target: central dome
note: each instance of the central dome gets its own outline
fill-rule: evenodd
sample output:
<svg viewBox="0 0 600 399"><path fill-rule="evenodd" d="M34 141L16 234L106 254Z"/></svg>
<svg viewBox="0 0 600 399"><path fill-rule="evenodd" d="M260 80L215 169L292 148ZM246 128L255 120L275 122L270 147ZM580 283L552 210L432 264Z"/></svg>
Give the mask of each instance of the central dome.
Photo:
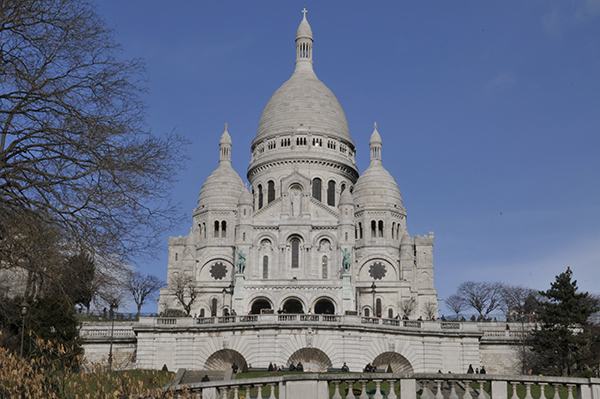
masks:
<svg viewBox="0 0 600 399"><path fill-rule="evenodd" d="M351 142L347 120L344 112L338 100L329 88L319 80L313 70L312 51L313 38L311 29L305 17L298 28L296 40L297 57L295 70L290 79L283 84L273 95L265 107L261 117L255 142L274 137L279 135L292 133L298 129L315 134L323 135Z"/></svg>
<svg viewBox="0 0 600 399"><path fill-rule="evenodd" d="M328 87L320 81L312 70L301 70L297 68L292 77L277 90L267 104L262 114L258 128L257 139L261 140L284 133L288 133L302 127L313 133L326 134L341 139L350 140L348 124L345 114L338 100Z"/></svg>

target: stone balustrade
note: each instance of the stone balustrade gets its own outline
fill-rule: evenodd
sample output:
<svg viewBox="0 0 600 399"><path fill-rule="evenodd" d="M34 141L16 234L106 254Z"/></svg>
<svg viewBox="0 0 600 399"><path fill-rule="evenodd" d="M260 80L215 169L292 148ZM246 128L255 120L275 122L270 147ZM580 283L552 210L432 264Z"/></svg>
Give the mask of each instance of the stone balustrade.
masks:
<svg viewBox="0 0 600 399"><path fill-rule="evenodd" d="M302 373L260 378L198 383L187 386L175 385L171 389L188 393L188 397L207 399L247 399L251 398L280 399L400 399L452 399L535 399L600 399L600 379L594 378L489 375L475 374L444 374L440 373L407 375L383 373L354 373L324 374Z"/></svg>
<svg viewBox="0 0 600 399"><path fill-rule="evenodd" d="M83 322L80 328L80 337L86 342L95 341L99 341L101 342L110 339L111 335L112 335L114 341L136 341L136 336L133 327L138 322L123 322L115 323L113 327L110 322Z"/></svg>
<svg viewBox="0 0 600 399"><path fill-rule="evenodd" d="M185 327L210 328L223 325L242 325L250 323L255 324L291 323L314 324L321 326L329 324L335 324L363 326L380 326L384 328L396 328L433 331L438 330L467 331L477 331L477 323L446 322L430 321L389 319L374 317L368 317L352 315L301 314L263 314L255 315L204 317L188 317L180 318L172 317L140 318L139 326L147 326L171 328L176 327ZM498 330L496 334L504 336L504 330ZM490 332L490 336L496 336L494 332Z"/></svg>
<svg viewBox="0 0 600 399"><path fill-rule="evenodd" d="M435 321L405 320L349 315L299 314L264 314L260 315L245 315L196 318L192 317L141 317L139 322L119 323L115 325L113 337L124 339L135 339L134 328L142 327L163 328L195 328L199 330L220 327L242 327L247 324L265 325L270 324L291 324L298 323L309 326L312 324L316 327L325 327L329 325L337 325L371 327L394 330L436 332L477 332L482 334L482 340L521 340L524 332L527 333L534 328L534 323L527 323L523 326L519 323L509 323L510 328L506 329L506 323L486 323ZM81 337L87 339L102 339L110 336L110 323L100 322L84 322L81 328Z"/></svg>

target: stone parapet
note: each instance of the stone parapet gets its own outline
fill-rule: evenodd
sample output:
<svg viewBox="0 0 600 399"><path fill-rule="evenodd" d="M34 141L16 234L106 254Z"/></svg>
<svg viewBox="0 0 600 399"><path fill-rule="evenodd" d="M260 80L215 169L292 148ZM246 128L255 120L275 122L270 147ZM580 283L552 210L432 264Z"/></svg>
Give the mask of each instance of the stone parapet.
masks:
<svg viewBox="0 0 600 399"><path fill-rule="evenodd" d="M227 398L249 397L253 395L273 399L329 399L332 391L334 399L358 398L395 399L439 398L468 399L474 398L518 399L517 392L518 387L524 387L527 398L532 398L531 393L533 387L546 390L546 396L550 392L556 397L565 395L567 399L574 399L575 391L578 399L597 399L600 391L600 378L577 378L522 376L467 374L417 373L406 374L384 373L346 373L334 374L304 373L302 374L276 375L269 377L189 384L184 386L176 385L169 388L176 391L185 391L202 397Z"/></svg>

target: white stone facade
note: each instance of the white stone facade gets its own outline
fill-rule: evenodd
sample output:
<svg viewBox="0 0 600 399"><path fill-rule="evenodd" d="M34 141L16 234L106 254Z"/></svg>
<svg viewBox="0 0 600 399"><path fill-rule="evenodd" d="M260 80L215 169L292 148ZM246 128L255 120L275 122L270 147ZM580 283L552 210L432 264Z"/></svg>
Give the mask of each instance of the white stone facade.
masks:
<svg viewBox="0 0 600 399"><path fill-rule="evenodd" d="M295 73L274 94L264 109L251 150L251 162L247 172L248 188L231 165L232 141L226 127L219 144L220 156L219 164L203 185L193 217L193 227L187 236L171 237L169 243L168 286L160 294L159 311L182 307L173 294L176 277L184 275L191 279L198 294L191 307L190 315L215 316L235 310L237 314L260 313L265 308L293 313L342 314L353 312L367 316L426 318L428 314L437 314L437 297L433 282L433 234L413 237L408 234L405 210L397 183L382 165L382 140L376 126L369 142L371 162L360 176L354 160L355 148L342 107L334 95L314 74L312 56L312 31L305 17L298 28L296 41L297 55ZM240 252L246 257L244 270L238 270L237 264ZM345 269L343 251L349 252L349 264Z"/></svg>

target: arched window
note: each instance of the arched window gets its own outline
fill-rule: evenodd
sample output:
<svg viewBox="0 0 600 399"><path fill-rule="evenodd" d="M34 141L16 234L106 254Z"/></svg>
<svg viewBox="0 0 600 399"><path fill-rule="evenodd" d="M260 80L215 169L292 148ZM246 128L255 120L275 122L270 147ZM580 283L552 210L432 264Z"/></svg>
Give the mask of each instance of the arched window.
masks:
<svg viewBox="0 0 600 399"><path fill-rule="evenodd" d="M391 234L391 238L394 239L395 239L395 227L396 223L394 221L392 224Z"/></svg>
<svg viewBox="0 0 600 399"><path fill-rule="evenodd" d="M359 239L362 239L363 237L363 229L362 224L363 223L359 222Z"/></svg>
<svg viewBox="0 0 600 399"><path fill-rule="evenodd" d="M328 277L328 260L327 256L323 256L322 259L322 277L323 279L327 279Z"/></svg>
<svg viewBox="0 0 600 399"><path fill-rule="evenodd" d="M263 206L263 194L262 185L259 184L257 187L258 193L258 209L261 209Z"/></svg>
<svg viewBox="0 0 600 399"><path fill-rule="evenodd" d="M247 240L246 239L246 234L247 233L243 232L243 241Z"/></svg>
<svg viewBox="0 0 600 399"><path fill-rule="evenodd" d="M364 311L364 315L365 317L369 317L370 316L370 312L369 308L365 308Z"/></svg>
<svg viewBox="0 0 600 399"><path fill-rule="evenodd" d="M207 235L206 230L206 224L204 223L202 224L203 238L206 238Z"/></svg>
<svg viewBox="0 0 600 399"><path fill-rule="evenodd" d="M341 184L340 193L343 193L346 188L346 184L344 183Z"/></svg>
<svg viewBox="0 0 600 399"><path fill-rule="evenodd" d="M268 256L264 256L263 259L263 279L268 279Z"/></svg>
<svg viewBox="0 0 600 399"><path fill-rule="evenodd" d="M224 238L226 237L226 231L227 225L226 221L222 221L221 224L221 237Z"/></svg>
<svg viewBox="0 0 600 399"><path fill-rule="evenodd" d="M203 318L204 316L205 318L205 309L202 308L200 311L199 317Z"/></svg>
<svg viewBox="0 0 600 399"><path fill-rule="evenodd" d="M294 268L298 268L299 266L299 258L300 244L300 240L297 238L293 238L291 241L291 257L292 255L291 262L291 267Z"/></svg>
<svg viewBox="0 0 600 399"><path fill-rule="evenodd" d="M384 222L381 219L378 223L378 235L379 237L383 237Z"/></svg>
<svg viewBox="0 0 600 399"><path fill-rule="evenodd" d="M220 223L219 221L215 221L214 224L214 237L217 238L219 237L219 227Z"/></svg>
<svg viewBox="0 0 600 399"><path fill-rule="evenodd" d="M336 187L335 181L331 180L328 182L327 195L327 204L331 206L335 206L335 185Z"/></svg>
<svg viewBox="0 0 600 399"><path fill-rule="evenodd" d="M217 299L215 298L213 298L211 302L211 316L213 317L217 316Z"/></svg>
<svg viewBox="0 0 600 399"><path fill-rule="evenodd" d="M267 197L268 195L267 203L274 201L275 197L275 185L273 181L269 181L268 184Z"/></svg>
<svg viewBox="0 0 600 399"><path fill-rule="evenodd" d="M322 200L322 182L320 178L314 178L312 184L312 196L316 199L320 201Z"/></svg>
<svg viewBox="0 0 600 399"><path fill-rule="evenodd" d="M382 311L382 303L380 298L379 297L376 301L376 307L375 314L377 317L381 317Z"/></svg>
<svg viewBox="0 0 600 399"><path fill-rule="evenodd" d="M393 319L394 318L393 313L394 313L392 308L391 307L388 311L388 317L389 319Z"/></svg>
<svg viewBox="0 0 600 399"><path fill-rule="evenodd" d="M377 225L376 221L372 220L371 223L371 237L376 237L376 229Z"/></svg>

